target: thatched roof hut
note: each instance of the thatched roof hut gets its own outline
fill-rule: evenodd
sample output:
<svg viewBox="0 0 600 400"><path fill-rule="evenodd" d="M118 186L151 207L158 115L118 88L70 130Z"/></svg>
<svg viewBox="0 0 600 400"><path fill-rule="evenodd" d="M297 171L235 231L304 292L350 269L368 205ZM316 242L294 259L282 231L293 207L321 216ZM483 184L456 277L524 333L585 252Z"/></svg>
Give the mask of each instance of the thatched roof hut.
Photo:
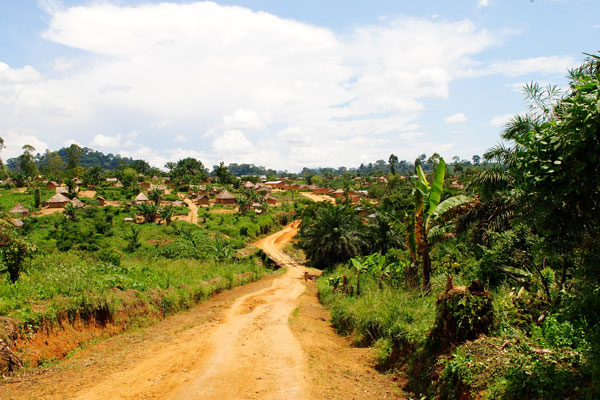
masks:
<svg viewBox="0 0 600 400"><path fill-rule="evenodd" d="M205 195L200 195L196 198L195 203L198 205L209 205L209 198Z"/></svg>
<svg viewBox="0 0 600 400"><path fill-rule="evenodd" d="M48 181L46 184L46 189L51 190L55 190L56 188L60 186L57 182L53 181Z"/></svg>
<svg viewBox="0 0 600 400"><path fill-rule="evenodd" d="M98 202L100 206L104 206L106 202L106 199L101 196L97 196L96 199Z"/></svg>
<svg viewBox="0 0 600 400"><path fill-rule="evenodd" d="M11 214L20 214L24 217L27 217L29 212L30 211L26 208L20 203L16 204L10 211Z"/></svg>
<svg viewBox="0 0 600 400"><path fill-rule="evenodd" d="M149 198L147 196L144 192L140 192L135 198L133 202L134 204L138 204L150 202Z"/></svg>
<svg viewBox="0 0 600 400"><path fill-rule="evenodd" d="M13 225L13 226L18 227L23 227L24 224L22 220L20 219L13 218L10 220Z"/></svg>
<svg viewBox="0 0 600 400"><path fill-rule="evenodd" d="M220 193L216 196L216 202L220 204L235 204L236 200L235 196L225 189Z"/></svg>
<svg viewBox="0 0 600 400"><path fill-rule="evenodd" d="M82 202L77 198L73 198L71 201L71 205L72 203L74 207L78 208L82 208L84 207L84 203Z"/></svg>
<svg viewBox="0 0 600 400"><path fill-rule="evenodd" d="M51 208L61 208L65 206L66 204L70 202L70 199L60 193L56 193L55 195L50 198L47 202L48 206Z"/></svg>
<svg viewBox="0 0 600 400"><path fill-rule="evenodd" d="M55 193L68 194L68 191L69 192L67 187L60 186L55 189Z"/></svg>

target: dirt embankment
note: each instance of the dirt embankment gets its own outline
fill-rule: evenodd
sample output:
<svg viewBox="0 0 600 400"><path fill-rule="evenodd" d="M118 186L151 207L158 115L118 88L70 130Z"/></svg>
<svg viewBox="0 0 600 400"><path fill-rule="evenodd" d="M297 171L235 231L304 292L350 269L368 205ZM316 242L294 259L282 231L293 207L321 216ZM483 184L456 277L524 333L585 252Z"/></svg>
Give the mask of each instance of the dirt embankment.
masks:
<svg viewBox="0 0 600 400"><path fill-rule="evenodd" d="M301 192L301 195L310 199L316 202L327 201L333 204L336 204L336 199L328 195L319 195L308 192Z"/></svg>

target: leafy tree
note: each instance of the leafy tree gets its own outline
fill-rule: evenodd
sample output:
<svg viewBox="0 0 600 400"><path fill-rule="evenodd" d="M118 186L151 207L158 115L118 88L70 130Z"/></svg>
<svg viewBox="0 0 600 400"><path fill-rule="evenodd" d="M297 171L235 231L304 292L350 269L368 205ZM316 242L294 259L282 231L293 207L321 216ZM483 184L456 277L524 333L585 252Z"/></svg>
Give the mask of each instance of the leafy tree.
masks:
<svg viewBox="0 0 600 400"><path fill-rule="evenodd" d="M230 173L228 169L224 164L224 162L220 162L219 166L215 166L213 170L213 175L217 176L221 184L231 184L236 180L234 176Z"/></svg>
<svg viewBox="0 0 600 400"><path fill-rule="evenodd" d="M23 173L26 178L32 179L36 177L39 173L36 163L35 164L33 153L36 149L32 146L27 144L23 146L24 153L19 157L19 166L18 171Z"/></svg>
<svg viewBox="0 0 600 400"><path fill-rule="evenodd" d="M391 174L394 175L396 174L395 166L398 162L398 157L393 154L391 154L388 161L390 165Z"/></svg>
<svg viewBox="0 0 600 400"><path fill-rule="evenodd" d="M0 256L9 273L9 278L13 283L18 280L23 264L27 258L31 257L36 250L36 246L26 240L17 233L11 223L4 219L0 219Z"/></svg>
<svg viewBox="0 0 600 400"><path fill-rule="evenodd" d="M95 186L99 185L101 178L102 172L102 168L99 166L93 166L91 167L86 169L84 173L83 174L82 179L83 183L87 186L91 186L89 185Z"/></svg>
<svg viewBox="0 0 600 400"><path fill-rule="evenodd" d="M155 222L158 211L158 205L154 204L146 203L136 204L136 213L143 216L146 223Z"/></svg>
<svg viewBox="0 0 600 400"><path fill-rule="evenodd" d="M65 213L69 219L70 219L74 222L76 222L76 217L77 209L72 203L68 203L64 206L65 212Z"/></svg>
<svg viewBox="0 0 600 400"><path fill-rule="evenodd" d="M170 172L171 179L176 180L183 180L188 181L185 183L193 183L205 180L208 176L206 169L201 161L189 157L178 161L175 166ZM171 167L173 165L167 164Z"/></svg>
<svg viewBox="0 0 600 400"><path fill-rule="evenodd" d="M65 149L67 156L67 169L72 170L80 166L80 159L83 154L83 149L76 144L72 144L67 148Z"/></svg>

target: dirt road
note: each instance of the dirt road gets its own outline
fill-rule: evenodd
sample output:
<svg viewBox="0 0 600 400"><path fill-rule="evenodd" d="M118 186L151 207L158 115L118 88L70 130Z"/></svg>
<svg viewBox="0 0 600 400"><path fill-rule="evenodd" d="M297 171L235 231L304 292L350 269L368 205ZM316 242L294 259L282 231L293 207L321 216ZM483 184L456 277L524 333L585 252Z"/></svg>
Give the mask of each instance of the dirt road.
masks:
<svg viewBox="0 0 600 400"><path fill-rule="evenodd" d="M182 198L185 203L187 204L190 211L187 215L187 221L195 225L198 221L198 208L197 206L191 199L187 198ZM181 194L180 197L181 199Z"/></svg>
<svg viewBox="0 0 600 400"><path fill-rule="evenodd" d="M319 195L308 192L301 192L301 195L310 199L316 202L327 201L331 202L332 204L336 204L336 199L328 195Z"/></svg>
<svg viewBox="0 0 600 400"><path fill-rule="evenodd" d="M403 398L396 392L389 376L378 374L367 364L372 357L371 349L355 349L334 333L328 322L329 315L317 301L315 282L305 282L303 278L305 267L295 262L281 250L296 234L297 228L292 223L284 229L255 243L286 269L284 273L220 294L188 312L173 316L151 328L118 336L90 346L57 366L12 378L0 385L0 399L186 399L364 399Z"/></svg>

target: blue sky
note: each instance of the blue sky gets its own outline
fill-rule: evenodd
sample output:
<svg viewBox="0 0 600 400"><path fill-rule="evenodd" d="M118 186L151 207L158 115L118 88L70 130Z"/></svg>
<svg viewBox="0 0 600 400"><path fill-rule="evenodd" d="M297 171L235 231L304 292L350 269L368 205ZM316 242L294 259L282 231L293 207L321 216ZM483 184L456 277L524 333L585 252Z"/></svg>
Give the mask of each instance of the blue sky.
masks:
<svg viewBox="0 0 600 400"><path fill-rule="evenodd" d="M40 152L76 143L103 151L146 159L156 166L188 156L199 158L209 167L219 162L248 162L296 172L304 166L356 166L395 154L404 159L437 152L449 160L455 155L469 159L498 142L503 123L512 115L526 111L520 88L531 80L565 86L567 68L579 65L585 52L597 52L600 35L600 3L596 0L478 0L410 2L404 1L222 1L212 2L0 0L0 134L8 145L1 155L5 159L20 154L23 144L32 144Z"/></svg>

